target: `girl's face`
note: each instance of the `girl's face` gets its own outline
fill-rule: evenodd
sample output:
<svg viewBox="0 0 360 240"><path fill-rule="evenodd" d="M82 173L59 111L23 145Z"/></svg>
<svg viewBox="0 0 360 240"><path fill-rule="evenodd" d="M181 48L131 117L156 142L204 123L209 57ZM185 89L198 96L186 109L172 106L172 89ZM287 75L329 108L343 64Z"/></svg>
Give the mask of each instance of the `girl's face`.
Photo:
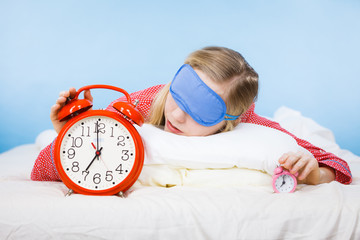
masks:
<svg viewBox="0 0 360 240"><path fill-rule="evenodd" d="M164 130L168 132L174 133L179 135L190 136L205 136L214 134L218 132L225 124L224 120L216 125L207 127L202 125L198 123L189 115L180 108L178 106L170 93L169 93L166 100L164 112L165 114L165 123ZM220 84L213 81L206 75L200 70L194 69L203 82L219 95L223 98L224 93L226 88L226 84Z"/></svg>

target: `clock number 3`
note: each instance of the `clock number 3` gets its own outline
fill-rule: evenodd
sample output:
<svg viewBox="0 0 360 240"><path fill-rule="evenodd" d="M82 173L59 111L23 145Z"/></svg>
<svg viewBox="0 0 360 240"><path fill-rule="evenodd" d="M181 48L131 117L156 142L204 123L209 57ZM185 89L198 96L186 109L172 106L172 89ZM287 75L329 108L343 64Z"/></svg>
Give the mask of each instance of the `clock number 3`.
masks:
<svg viewBox="0 0 360 240"><path fill-rule="evenodd" d="M125 161L129 160L129 150L122 150L122 154L123 154L121 158L124 162Z"/></svg>

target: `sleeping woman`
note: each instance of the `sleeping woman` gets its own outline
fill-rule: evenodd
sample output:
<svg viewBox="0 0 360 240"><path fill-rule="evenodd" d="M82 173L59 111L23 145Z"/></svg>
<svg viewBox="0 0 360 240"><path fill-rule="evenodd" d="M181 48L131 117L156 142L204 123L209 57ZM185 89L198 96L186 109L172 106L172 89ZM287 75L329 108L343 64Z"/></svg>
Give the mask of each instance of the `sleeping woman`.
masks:
<svg viewBox="0 0 360 240"><path fill-rule="evenodd" d="M304 140L298 138L284 129L277 123L260 116L254 112L255 104L258 92L258 75L254 70L238 52L224 47L207 47L191 53L180 68L171 82L163 85L158 85L130 94L131 98L139 100L137 107L144 117L147 123L158 126L170 133L187 136L206 136L232 130L238 123L250 123L264 126L284 132L293 137L300 146L308 150L312 154L288 152L282 155L278 160L279 164L294 174L298 174L298 183L313 184L327 183L335 180L344 184L349 184L352 180L351 174L348 164L342 159ZM61 180L53 164L54 142L41 151L35 162L31 175L31 180L46 181L56 181ZM65 104L67 99L75 97L76 89L71 88L67 91L63 91L51 109L50 117L55 130L59 133L65 123L58 121L58 113ZM90 90L85 90L84 96L87 100L93 101ZM106 110L117 112L111 107L113 103L124 99L120 98L110 104Z"/></svg>

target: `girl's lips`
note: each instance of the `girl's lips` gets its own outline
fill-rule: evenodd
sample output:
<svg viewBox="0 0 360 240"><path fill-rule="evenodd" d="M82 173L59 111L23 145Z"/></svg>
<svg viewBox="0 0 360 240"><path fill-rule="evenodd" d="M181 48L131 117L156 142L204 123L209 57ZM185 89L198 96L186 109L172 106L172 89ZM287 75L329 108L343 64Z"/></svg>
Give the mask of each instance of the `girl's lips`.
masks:
<svg viewBox="0 0 360 240"><path fill-rule="evenodd" d="M173 133L178 134L179 134L183 132L181 131L171 124L171 122L167 120L166 123L167 128Z"/></svg>

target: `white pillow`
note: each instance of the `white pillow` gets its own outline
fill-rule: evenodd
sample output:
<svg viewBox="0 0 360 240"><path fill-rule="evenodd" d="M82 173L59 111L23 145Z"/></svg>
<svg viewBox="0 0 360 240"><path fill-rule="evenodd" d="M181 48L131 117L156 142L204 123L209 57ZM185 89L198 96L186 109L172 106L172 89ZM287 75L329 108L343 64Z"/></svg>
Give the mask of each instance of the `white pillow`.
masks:
<svg viewBox="0 0 360 240"><path fill-rule="evenodd" d="M304 151L310 154L308 151L298 145L292 137L280 131L270 128L258 125L246 123L241 123L232 131L213 135L205 137L191 137L181 136L166 132L149 124L145 124L137 129L142 137L145 147L145 164L167 164L172 166L193 169L220 168L230 168L234 167L261 170L271 174L276 167L278 160L284 153L292 151L293 152Z"/></svg>
<svg viewBox="0 0 360 240"><path fill-rule="evenodd" d="M271 176L260 171L241 168L211 169L198 169L178 168L167 165L156 165L144 165L141 173L134 187L141 186L155 186L166 187L181 186L204 187L210 187L249 186L266 186L271 188Z"/></svg>
<svg viewBox="0 0 360 240"><path fill-rule="evenodd" d="M57 135L56 131L52 129L48 129L41 132L36 138L35 143L38 149L40 150L44 148L50 144L57 136Z"/></svg>

